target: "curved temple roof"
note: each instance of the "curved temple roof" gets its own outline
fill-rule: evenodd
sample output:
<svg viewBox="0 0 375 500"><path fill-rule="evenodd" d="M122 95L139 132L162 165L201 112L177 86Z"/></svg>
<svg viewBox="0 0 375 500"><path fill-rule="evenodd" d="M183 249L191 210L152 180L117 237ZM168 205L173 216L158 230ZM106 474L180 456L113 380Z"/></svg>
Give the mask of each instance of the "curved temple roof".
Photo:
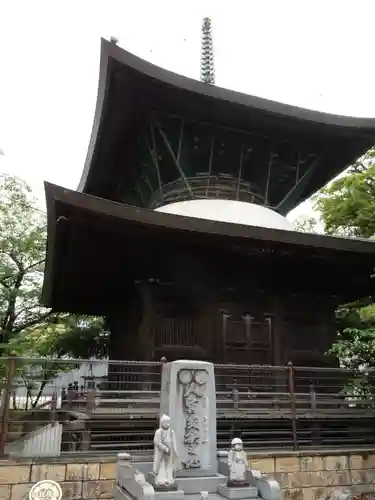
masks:
<svg viewBox="0 0 375 500"><path fill-rule="evenodd" d="M266 205L284 214L312 194L351 163L375 142L375 119L346 117L313 111L235 92L178 75L149 63L107 41L102 39L99 87L95 117L87 158L79 189L86 193L136 206L151 208L178 200L156 199L163 195L163 186L181 180L188 192L184 199L192 199L196 191L189 186L204 173L208 179L223 175L246 182L247 190L254 188L255 197ZM212 130L216 138L216 146L208 141ZM212 172L210 160L213 156Z"/></svg>

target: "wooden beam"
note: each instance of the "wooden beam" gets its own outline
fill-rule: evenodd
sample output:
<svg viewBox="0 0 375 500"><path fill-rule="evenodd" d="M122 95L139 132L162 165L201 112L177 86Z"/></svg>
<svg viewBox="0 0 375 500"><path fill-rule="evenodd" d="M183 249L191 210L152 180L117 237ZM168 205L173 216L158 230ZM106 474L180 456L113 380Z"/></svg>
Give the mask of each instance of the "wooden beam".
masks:
<svg viewBox="0 0 375 500"><path fill-rule="evenodd" d="M238 174L238 177L236 191L236 200L239 200L240 183L241 181L242 172L243 160L244 144L242 143L241 145L240 158Z"/></svg>
<svg viewBox="0 0 375 500"><path fill-rule="evenodd" d="M164 200L164 195L159 164L157 155L156 144L155 135L153 122L151 122L150 125L150 129L152 144L151 148L147 141L147 147L149 151L151 158L156 169L157 176L159 188L160 193L163 200Z"/></svg>
<svg viewBox="0 0 375 500"><path fill-rule="evenodd" d="M272 146L269 153L269 156L268 167L266 185L264 199L264 204L267 205L269 204L268 197L268 196L270 181L272 166L273 156L273 151Z"/></svg>
<svg viewBox="0 0 375 500"><path fill-rule="evenodd" d="M319 167L323 158L322 154L315 159L307 170L304 174L295 185L287 194L282 200L276 207L276 209L279 213L284 214L288 212L290 205L293 205L303 191L307 183L311 177Z"/></svg>
<svg viewBox="0 0 375 500"><path fill-rule="evenodd" d="M189 192L190 196L193 197L194 195L191 187L186 176L185 175L182 169L179 161L175 154L169 141L167 137L161 127L159 123L156 123L157 128L170 154L180 175L184 182L186 187Z"/></svg>
<svg viewBox="0 0 375 500"><path fill-rule="evenodd" d="M211 136L210 153L208 169L208 175L206 193L206 197L208 196L208 192L210 184L211 173L212 173L213 158L215 143L215 132L213 131Z"/></svg>

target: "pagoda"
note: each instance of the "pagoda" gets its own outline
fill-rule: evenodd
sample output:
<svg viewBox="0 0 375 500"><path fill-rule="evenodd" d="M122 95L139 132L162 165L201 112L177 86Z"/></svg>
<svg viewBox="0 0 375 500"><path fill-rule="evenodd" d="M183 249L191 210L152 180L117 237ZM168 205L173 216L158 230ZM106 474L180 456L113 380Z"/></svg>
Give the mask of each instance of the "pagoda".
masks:
<svg viewBox="0 0 375 500"><path fill-rule="evenodd" d="M43 303L54 310L104 316L110 331L110 359L158 360L163 356L169 359L200 359L220 363L284 365L289 361L302 366L320 366L332 363L325 355L336 335L334 313L337 305L373 294L374 286L375 243L370 241L296 232L285 215L340 173L375 143L375 120L331 115L242 94L175 74L142 60L113 43L102 39L98 97L92 133L81 181L76 192L46 182L48 218L48 237L43 296Z"/></svg>

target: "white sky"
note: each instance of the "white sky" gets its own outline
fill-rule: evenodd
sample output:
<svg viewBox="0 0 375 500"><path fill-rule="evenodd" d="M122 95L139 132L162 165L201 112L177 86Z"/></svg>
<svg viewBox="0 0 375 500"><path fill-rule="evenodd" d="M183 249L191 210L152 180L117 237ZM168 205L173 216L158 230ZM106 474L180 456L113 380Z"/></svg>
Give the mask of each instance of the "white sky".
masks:
<svg viewBox="0 0 375 500"><path fill-rule="evenodd" d="M251 94L323 111L349 115L375 117L375 99L374 34L375 0L205 0L174 1L56 0L0 0L0 147L6 155L0 157L0 172L9 172L23 178L31 185L43 206L44 202L43 179L75 190L78 184L84 163L94 115L99 71L100 37L117 36L120 46L158 65L193 78L199 78L201 17L209 14L213 20L217 85Z"/></svg>

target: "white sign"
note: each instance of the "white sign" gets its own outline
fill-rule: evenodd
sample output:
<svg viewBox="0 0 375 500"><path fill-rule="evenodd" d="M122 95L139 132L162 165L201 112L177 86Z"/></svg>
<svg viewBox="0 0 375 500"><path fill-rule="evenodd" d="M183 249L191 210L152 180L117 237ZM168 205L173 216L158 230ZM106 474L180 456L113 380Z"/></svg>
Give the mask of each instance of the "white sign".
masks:
<svg viewBox="0 0 375 500"><path fill-rule="evenodd" d="M62 490L59 484L54 481L50 480L45 480L37 483L32 487L29 493L29 500L61 500L62 496Z"/></svg>

